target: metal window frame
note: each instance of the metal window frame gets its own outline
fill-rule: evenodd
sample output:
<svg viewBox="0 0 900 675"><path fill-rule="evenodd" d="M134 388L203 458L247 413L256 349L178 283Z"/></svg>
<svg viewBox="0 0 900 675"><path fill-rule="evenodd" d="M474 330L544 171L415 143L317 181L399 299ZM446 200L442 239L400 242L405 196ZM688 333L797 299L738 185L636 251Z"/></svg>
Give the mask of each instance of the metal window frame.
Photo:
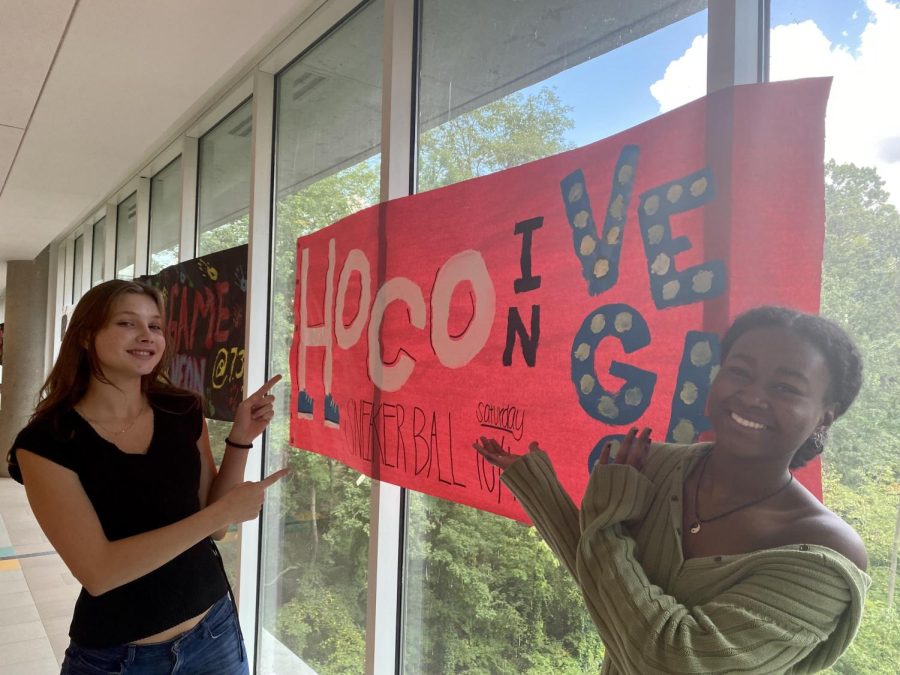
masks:
<svg viewBox="0 0 900 675"><path fill-rule="evenodd" d="M94 266L96 262L94 254L94 231L96 226L106 215L106 209L105 204L100 210L95 212L84 224L86 235L88 230L90 231L90 261L87 265L86 273L88 282L85 288L90 289L93 285L93 276ZM104 265L101 280L106 272L105 262L106 258L106 234L104 231L104 247L101 264Z"/></svg>
<svg viewBox="0 0 900 675"><path fill-rule="evenodd" d="M179 261L190 259L196 256L196 228L198 197L198 181L199 137L186 135L180 139L182 166L182 198L179 252Z"/></svg>
<svg viewBox="0 0 900 675"><path fill-rule="evenodd" d="M257 70L253 78L251 125L251 188L249 214L246 329L245 338L245 394L256 390L267 381L270 279L272 236L272 187L273 175L274 75ZM258 638L261 537L262 514L259 518L241 524L240 547L239 594L241 600L239 607L240 622L247 640L248 659L255 669ZM259 480L263 477L266 437L249 452L245 476L246 480Z"/></svg>
<svg viewBox="0 0 900 675"><path fill-rule="evenodd" d="M82 229L80 226L70 232L66 238L62 246L62 250L63 254L62 259L64 273L62 286L63 292L62 296L64 308L73 305L75 301L73 297L74 261L74 240L81 235Z"/></svg>
<svg viewBox="0 0 900 675"><path fill-rule="evenodd" d="M137 277L139 247L138 243L141 225L141 183L144 177L137 175L124 184L117 192L110 196L107 213L109 216L109 207L112 207L114 226L112 232L112 262L108 278L113 279L118 278L117 254L119 230L118 213L120 205L134 194L136 199L136 206L134 262L134 276ZM146 220L143 227L143 233L146 238ZM111 231L107 230L107 245L109 245L109 235ZM144 206L144 212L146 217L146 209L149 200ZM146 197L149 198L149 187L148 185ZM111 222L107 217L107 223ZM146 256L146 245L144 248Z"/></svg>
<svg viewBox="0 0 900 675"><path fill-rule="evenodd" d="M370 498L370 528L365 672L369 675L392 672L398 673L402 670L403 618L403 562L405 554L407 500L406 490L385 482L373 480ZM381 200L386 201L411 194L414 174L416 83L417 0L384 0L384 24L382 77Z"/></svg>
<svg viewBox="0 0 900 675"><path fill-rule="evenodd" d="M93 222L86 222L81 226L82 232L82 243L83 247L81 277L82 295L91 289L91 278L93 251Z"/></svg>
<svg viewBox="0 0 900 675"><path fill-rule="evenodd" d="M707 93L732 86L766 81L768 77L769 11L770 0L709 0L708 8Z"/></svg>
<svg viewBox="0 0 900 675"><path fill-rule="evenodd" d="M152 164L148 165L142 173L147 179L148 183L147 210L147 234L146 241L145 274L149 272L152 254L151 245L151 236L154 228L152 209L153 186L152 182L156 176L180 159L182 166L182 208L179 215L178 241L179 245L178 254L178 261L184 260L182 242L184 219L183 205L184 201L184 186L183 169L184 159L182 153L182 140L180 139L169 146L166 151L157 157Z"/></svg>
<svg viewBox="0 0 900 675"><path fill-rule="evenodd" d="M50 270L48 276L48 309L44 369L44 377L47 377L57 356L62 337L61 322L64 311L65 300L66 256L66 241L59 241L51 245L50 252Z"/></svg>
<svg viewBox="0 0 900 675"><path fill-rule="evenodd" d="M142 175L138 180L136 207L135 240L135 252L134 275L135 279L146 274L148 268L149 246L150 178Z"/></svg>

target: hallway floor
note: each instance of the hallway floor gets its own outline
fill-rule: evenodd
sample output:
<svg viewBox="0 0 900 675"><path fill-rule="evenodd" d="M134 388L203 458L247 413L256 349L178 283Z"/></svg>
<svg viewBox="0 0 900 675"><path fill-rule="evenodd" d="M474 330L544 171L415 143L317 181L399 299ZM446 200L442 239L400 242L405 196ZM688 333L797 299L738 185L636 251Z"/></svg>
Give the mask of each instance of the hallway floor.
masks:
<svg viewBox="0 0 900 675"><path fill-rule="evenodd" d="M24 488L9 478L0 478L0 671L5 675L49 675L58 673L68 641L68 629L75 601L81 586L70 573L42 533L27 503Z"/></svg>

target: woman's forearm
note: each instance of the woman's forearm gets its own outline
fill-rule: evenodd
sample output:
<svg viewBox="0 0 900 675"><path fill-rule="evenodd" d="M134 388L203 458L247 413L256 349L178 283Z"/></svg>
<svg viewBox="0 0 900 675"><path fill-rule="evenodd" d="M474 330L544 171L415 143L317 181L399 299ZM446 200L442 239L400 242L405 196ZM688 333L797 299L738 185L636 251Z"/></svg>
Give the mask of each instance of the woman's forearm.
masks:
<svg viewBox="0 0 900 675"><path fill-rule="evenodd" d="M229 525L228 514L222 504L212 504L197 513L167 526L115 541L107 541L101 548L94 562L85 566L85 572L78 577L89 594L100 595L137 579L161 567L205 538Z"/></svg>
<svg viewBox="0 0 900 675"><path fill-rule="evenodd" d="M233 487L245 481L245 473L249 450L235 448L227 446L220 466L212 482L207 500L207 504L213 504Z"/></svg>

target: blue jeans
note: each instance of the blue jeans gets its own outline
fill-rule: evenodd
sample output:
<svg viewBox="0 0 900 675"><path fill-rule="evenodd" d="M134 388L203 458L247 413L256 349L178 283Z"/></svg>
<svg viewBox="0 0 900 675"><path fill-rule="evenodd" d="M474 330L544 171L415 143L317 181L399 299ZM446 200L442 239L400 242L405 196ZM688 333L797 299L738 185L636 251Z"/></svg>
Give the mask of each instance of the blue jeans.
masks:
<svg viewBox="0 0 900 675"><path fill-rule="evenodd" d="M191 630L169 641L145 645L130 644L106 648L83 648L71 641L62 666L61 675L105 675L114 674L137 675L248 675L249 669L242 636L230 597L227 595L213 605L205 617Z"/></svg>

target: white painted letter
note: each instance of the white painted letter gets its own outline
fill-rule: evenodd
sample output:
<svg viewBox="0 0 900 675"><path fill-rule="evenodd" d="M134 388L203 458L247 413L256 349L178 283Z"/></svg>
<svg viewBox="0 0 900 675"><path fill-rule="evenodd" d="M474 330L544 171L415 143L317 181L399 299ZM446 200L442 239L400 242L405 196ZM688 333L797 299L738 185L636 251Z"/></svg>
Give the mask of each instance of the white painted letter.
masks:
<svg viewBox="0 0 900 675"><path fill-rule="evenodd" d="M441 363L449 368L459 368L467 364L483 347L488 339L495 315L496 294L492 281L481 254L473 249L458 253L447 260L438 273L431 299L431 310L432 314L431 335L432 346ZM474 314L469 324L460 336L450 336L448 326L452 296L455 288L463 281L470 281L473 291Z"/></svg>
<svg viewBox="0 0 900 675"><path fill-rule="evenodd" d="M325 295L322 305L323 309L324 323L316 326L309 326L307 297L309 260L309 249L303 249L301 254L299 325L299 345L297 363L298 386L300 391L307 391L306 373L307 349L313 347L325 347L325 354L323 376L325 394L331 394L333 358L332 329L333 305L333 281L335 262L335 242L333 238L329 243L329 262L326 276Z"/></svg>
<svg viewBox="0 0 900 675"><path fill-rule="evenodd" d="M413 371L415 362L408 354L401 350L394 364L389 366L383 362L381 354L380 337L381 325L386 308L394 300L404 301L410 309L410 321L413 326L420 329L425 328L426 310L424 299L419 288L409 278L397 277L385 282L376 295L372 310L368 331L368 343L369 347L368 362L369 376L373 383L384 391L397 391L402 387Z"/></svg>
<svg viewBox="0 0 900 675"><path fill-rule="evenodd" d="M349 253L344 263L339 279L335 318L335 332L338 345L343 349L348 349L357 343L365 325L371 301L371 281L370 264L363 251L354 248ZM360 293L357 313L349 325L345 326L343 322L346 296L350 277L354 271L360 274Z"/></svg>

